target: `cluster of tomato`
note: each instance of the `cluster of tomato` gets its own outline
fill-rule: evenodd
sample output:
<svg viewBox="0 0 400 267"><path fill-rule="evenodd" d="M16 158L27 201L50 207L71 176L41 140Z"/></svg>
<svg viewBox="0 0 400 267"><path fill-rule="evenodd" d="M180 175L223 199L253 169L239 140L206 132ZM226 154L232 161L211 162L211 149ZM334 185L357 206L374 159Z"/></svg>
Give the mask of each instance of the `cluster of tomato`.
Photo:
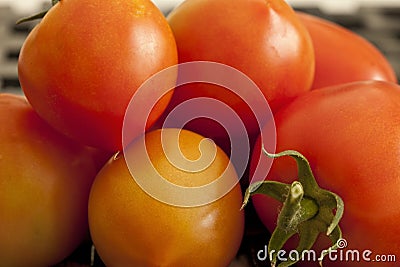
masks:
<svg viewBox="0 0 400 267"><path fill-rule="evenodd" d="M353 33L325 20L295 11L282 0L186 0L166 17L150 0L96 0L90 1L58 0L30 33L21 49L18 65L19 78L25 97L5 94L0 95L0 266L50 266L64 259L87 237L88 232L102 260L110 266L228 266L236 254L242 241L245 224L242 208L243 194L239 178L250 181L256 166L264 166L261 145L270 144L275 151L295 149L307 157L320 185L339 194L345 202L345 212L340 224L349 247L359 250L370 250L377 255L391 254L400 257L400 235L396 234L399 219L400 152L400 88L393 70L383 55L370 43ZM230 132L209 117L195 118L184 125L185 130L162 127L168 115L182 104L197 98L212 99L227 106L237 114L246 129L246 136L238 137L248 140L252 155L243 164L251 169L238 175L236 163L230 160ZM237 70L253 81L261 95L251 106L244 99L251 99L254 92L243 90L239 93L212 83L193 82L175 86L182 72L176 64L190 62L215 62ZM264 178L289 183L296 178L296 164L292 159L279 158L266 168ZM275 225L279 202L258 194L253 199L254 206L263 223L272 231ZM266 102L274 120L261 120L252 113ZM364 266L365 261L327 261L328 266ZM151 78L166 69L171 69L161 82ZM319 238L315 248L326 248L326 240ZM176 186L163 187L158 177ZM208 72L194 65L192 72ZM381 266L380 262L371 260L370 266ZM211 105L200 105L200 109L212 109ZM271 138L271 122L276 131ZM141 86L150 79L149 88ZM395 261L384 266L396 266Z"/></svg>

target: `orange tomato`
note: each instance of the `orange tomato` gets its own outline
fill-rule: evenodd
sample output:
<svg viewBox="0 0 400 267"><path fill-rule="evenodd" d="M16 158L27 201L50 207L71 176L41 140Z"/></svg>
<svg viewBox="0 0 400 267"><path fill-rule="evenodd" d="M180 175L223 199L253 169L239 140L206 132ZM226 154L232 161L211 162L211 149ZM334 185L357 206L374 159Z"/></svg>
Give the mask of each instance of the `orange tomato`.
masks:
<svg viewBox="0 0 400 267"><path fill-rule="evenodd" d="M159 9L149 0L131 0L113 1L93 0L89 1L69 0L59 2L52 7L36 27L30 32L21 49L18 64L18 72L21 86L30 103L42 118L59 131L80 142L114 152L121 148L121 130L126 107L133 96L144 81L161 70L177 63L177 52L175 40L167 21ZM172 92L163 97L154 108L148 119L148 125L152 124L164 110L171 96ZM154 86L152 90L147 90L144 102L153 100L159 96L158 87ZM163 82L173 85L177 77L172 75ZM132 132L132 139L143 132Z"/></svg>
<svg viewBox="0 0 400 267"><path fill-rule="evenodd" d="M244 214L241 210L242 195L236 172L224 152L202 136L186 130L169 129L151 131L136 141L122 154L118 154L104 166L96 178L91 191L89 202L89 222L92 239L101 258L107 266L135 266L139 267L164 266L199 266L216 267L227 266L235 256L242 240L244 224ZM176 185L185 186L190 189L197 188L217 180L222 182L213 185L212 190L202 190L203 194L194 194L184 191L165 190L154 178L153 173L158 173L161 177ZM149 191L145 192L139 180L152 183L164 194L156 196ZM169 197L173 200L180 200L189 205L176 205L164 200ZM131 158L136 162L136 170L132 173ZM203 196L210 201L201 205ZM173 150L179 146L179 151Z"/></svg>
<svg viewBox="0 0 400 267"><path fill-rule="evenodd" d="M177 43L179 63L194 61L210 61L225 64L240 71L249 77L258 87L262 94L254 99L252 90L242 93L235 91L231 91L223 87L208 83L191 83L176 88L173 95L168 111L191 99L201 97L208 97L228 105L241 119L250 135L258 135L260 128L253 111L259 109L267 100L273 113L299 95L310 90L314 75L314 52L311 39L306 29L290 6L285 1L277 0L268 1L262 0L239 0L235 1L227 0L188 0L183 2L170 13L167 18L175 37ZM212 118L199 118L188 123L185 128L214 139L225 139L218 144L225 147L224 141L228 139L223 124L232 124L232 120L228 117L222 122L222 126ZM246 97L253 98L254 103L245 102ZM225 73L225 79L232 79L229 73ZM199 109L203 110L206 105L201 105Z"/></svg>
<svg viewBox="0 0 400 267"><path fill-rule="evenodd" d="M381 81L362 81L326 87L321 90L314 90L298 98L278 113L275 117L277 136L277 151L292 149L299 151L308 159L316 179L320 186L341 196L344 202L344 215L340 222L343 237L348 241L348 246L337 250L324 258L323 266L354 267L364 266L379 267L383 266L392 267L400 266L393 258L400 258L400 236L396 234L400 217L400 197L399 193L400 179L399 157L400 130L398 123L400 116L400 86L393 83ZM298 178L296 162L289 158L274 159L270 172L265 172L262 166L268 166L270 159L261 154L261 144L266 138L259 138L251 162L251 177L256 180L263 179L289 183ZM261 195L254 195L252 202L261 220L271 232L276 225L277 213L281 206L275 199ZM322 234L312 249L318 253L330 246L330 240ZM318 262L306 260L296 266L318 266ZM350 257L351 251L359 253L358 261ZM389 260L384 264L379 261L379 254ZM292 243L288 250L298 244ZM366 251L371 251L371 254L361 254ZM339 253L346 256L339 259Z"/></svg>
<svg viewBox="0 0 400 267"><path fill-rule="evenodd" d="M297 12L298 17L306 27L312 39L314 48L316 64L315 67L315 75L312 89L316 89L339 84L358 81L369 80L379 80L397 83L397 78L394 69L379 49L359 35L331 21L301 12Z"/></svg>
<svg viewBox="0 0 400 267"><path fill-rule="evenodd" d="M88 228L87 215L87 204L91 185L99 169L97 165L101 162L98 151L81 146L57 132L41 119L22 96L0 94L0 245L0 267L40 267L53 265L65 258L74 250L87 235Z"/></svg>

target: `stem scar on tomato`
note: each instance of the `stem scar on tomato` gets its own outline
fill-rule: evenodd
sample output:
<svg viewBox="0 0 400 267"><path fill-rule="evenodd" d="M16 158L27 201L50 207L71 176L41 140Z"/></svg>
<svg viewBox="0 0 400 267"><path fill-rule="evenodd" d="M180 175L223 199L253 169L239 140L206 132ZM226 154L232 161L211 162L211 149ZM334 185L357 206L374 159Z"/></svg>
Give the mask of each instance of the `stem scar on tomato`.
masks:
<svg viewBox="0 0 400 267"><path fill-rule="evenodd" d="M18 25L27 22L32 21L34 20L43 18L49 10L49 9L55 5L59 2L61 2L61 0L51 0L51 7L48 9L44 11L42 11L36 14L25 17L20 19L15 23Z"/></svg>
<svg viewBox="0 0 400 267"><path fill-rule="evenodd" d="M341 229L338 224L344 212L344 202L337 194L320 188L313 174L308 160L299 152L292 150L287 150L277 154L269 154L263 146L262 150L265 155L269 157L274 158L289 156L296 160L298 171L298 181L288 184L272 181L261 181L250 184L245 193L242 209L248 204L250 197L256 194L263 194L271 197L283 203L282 208L278 216L277 225L271 236L268 246L268 255L272 255L271 262L272 267L277 266L277 253L272 252L281 250L290 237L296 234L299 234L299 243L296 249L298 255L307 250L311 249L317 238L320 233L326 234L331 240L332 246L323 252L319 260L322 267L322 260L330 251L337 248L337 243L342 237ZM301 259L298 258L279 263L279 267L291 266Z"/></svg>

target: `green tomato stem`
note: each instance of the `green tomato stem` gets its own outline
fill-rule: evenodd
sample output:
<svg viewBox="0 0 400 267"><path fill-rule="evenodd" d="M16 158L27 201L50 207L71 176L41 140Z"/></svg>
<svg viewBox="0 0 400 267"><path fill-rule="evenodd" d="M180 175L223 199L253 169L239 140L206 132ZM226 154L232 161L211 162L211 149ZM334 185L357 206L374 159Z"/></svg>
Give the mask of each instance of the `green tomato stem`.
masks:
<svg viewBox="0 0 400 267"><path fill-rule="evenodd" d="M289 156L295 159L298 167L298 181L288 184L272 181L264 181L252 183L247 189L245 194L242 208L244 208L249 201L250 197L256 194L263 194L271 197L283 203L282 208L278 216L277 225L272 234L268 246L268 251L272 266L286 267L295 264L300 259L293 259L277 264L277 251L281 250L290 237L296 234L299 234L299 243L296 250L300 256L303 252L312 248L317 238L321 233L326 235L332 240L332 246L321 254L320 265L324 256L328 254L329 249L335 249L337 241L342 237L340 228L338 224L344 212L344 204L342 199L335 193L320 188L312 172L309 162L303 155L296 151L292 150L285 151L277 154L269 154L263 146L264 154L272 158L276 158Z"/></svg>

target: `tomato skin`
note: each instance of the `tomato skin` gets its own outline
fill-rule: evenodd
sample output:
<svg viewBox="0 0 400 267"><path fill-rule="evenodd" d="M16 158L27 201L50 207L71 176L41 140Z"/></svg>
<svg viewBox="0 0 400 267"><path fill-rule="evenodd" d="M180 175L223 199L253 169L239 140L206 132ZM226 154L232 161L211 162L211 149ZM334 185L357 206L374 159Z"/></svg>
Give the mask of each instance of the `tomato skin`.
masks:
<svg viewBox="0 0 400 267"><path fill-rule="evenodd" d="M315 52L315 75L312 87L314 89L356 81L369 80L379 80L391 82L397 82L397 78L393 68L383 54L371 43L362 37L351 31L333 22L306 13L296 12L299 18L307 29L312 39Z"/></svg>
<svg viewBox="0 0 400 267"><path fill-rule="evenodd" d="M209 0L187 0L173 10L167 18L176 39L178 51L179 63L194 61L208 61L217 62L231 66L249 76L260 89L274 112L294 97L309 90L313 79L314 69L314 56L311 40L306 30L297 17L292 8L283 1L273 1L255 0L251 1ZM250 134L259 133L259 128L251 110L243 100L238 96L226 89L210 84L199 83L184 85L176 89L172 98L170 109L189 99L202 96L214 98L227 104L240 116ZM186 127L207 137L218 138L223 137L225 133L219 126L204 119L200 119L190 124Z"/></svg>
<svg viewBox="0 0 400 267"><path fill-rule="evenodd" d="M5 94L0 94L0 231L0 266L5 267L30 266L34 267L51 266L57 263L69 255L87 235L88 228L87 215L87 203L91 185L98 170L97 161L92 157L94 150L89 150L65 137L56 131L40 118L24 98L20 96Z"/></svg>
<svg viewBox="0 0 400 267"><path fill-rule="evenodd" d="M345 204L344 215L340 223L343 235L348 244L347 249L354 249L359 251L372 250L371 260L376 254L400 256L400 238L397 233L400 216L400 197L399 192L400 179L399 158L400 131L398 124L400 117L400 86L392 83L377 81L351 83L315 90L300 97L279 112L276 116L277 140L277 152L289 149L297 150L307 157L320 186L336 193L343 198ZM255 195L253 201L259 217L271 231L275 225L279 203L267 196ZM287 182L293 181L296 176L296 164L291 158L275 159L266 179ZM360 262L350 261L326 261L324 266L365 266L366 262L362 258ZM260 139L251 163L251 172L255 173L255 165L266 161L265 155L260 158ZM315 247L318 252L330 246L326 238L321 238ZM298 266L316 266L316 262L312 263L304 262ZM378 262L367 262L372 266L383 266ZM399 266L394 262L387 262L384 266ZM262 173L258 173L256 179L265 179Z"/></svg>
<svg viewBox="0 0 400 267"><path fill-rule="evenodd" d="M121 131L125 110L131 98L143 82L152 75L165 68L177 64L177 54L175 40L167 22L160 10L150 0L130 1L104 1L100 0L90 1L69 0L57 2L27 37L21 49L18 65L19 79L25 94L37 112L52 126L69 136L85 144L116 152L121 146ZM147 124L151 125L165 108L171 96L171 92L162 98L151 114ZM157 94L157 88L152 92L148 92L148 101L153 101ZM166 83L174 84L176 77L171 77ZM133 138L142 133L131 133Z"/></svg>
<svg viewBox="0 0 400 267"><path fill-rule="evenodd" d="M89 220L92 239L100 256L107 266L212 266L227 266L237 253L243 235L244 221L243 211L240 210L242 196L239 184L223 197L206 205L195 207L179 207L159 201L143 191L129 171L126 162L126 157L121 153L105 165L96 178L91 191L89 203ZM229 164L229 160L219 148L212 164L203 171L195 173L184 172L166 162L166 157L161 148L160 136L161 130L157 130L146 133L146 143L148 154L155 169L166 179L179 185L192 186L203 185L216 179ZM182 130L179 143L185 156L199 154L198 146L203 137L188 131ZM125 153L131 153L140 160L146 156L141 153L137 145L140 140L134 143ZM226 172L230 179L236 180L237 176L232 168ZM141 165L145 174L151 171L149 165ZM177 142L167 136L166 145ZM161 131L176 132L176 129L165 129ZM202 150L202 153L208 154L210 150Z"/></svg>

